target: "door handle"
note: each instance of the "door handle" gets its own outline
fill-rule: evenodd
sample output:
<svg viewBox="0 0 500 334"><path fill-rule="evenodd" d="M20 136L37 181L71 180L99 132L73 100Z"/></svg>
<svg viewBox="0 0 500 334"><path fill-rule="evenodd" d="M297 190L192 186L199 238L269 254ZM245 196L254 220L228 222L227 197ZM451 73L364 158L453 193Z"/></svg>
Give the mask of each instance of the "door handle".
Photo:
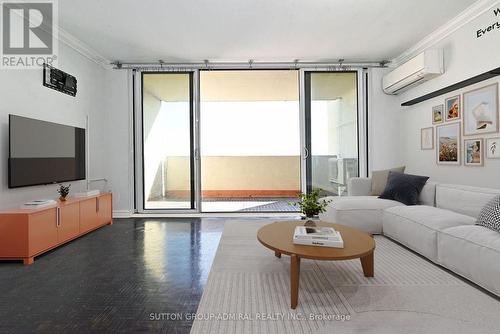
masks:
<svg viewBox="0 0 500 334"><path fill-rule="evenodd" d="M304 147L304 158L302 159L307 159L309 156L309 151L307 147Z"/></svg>
<svg viewBox="0 0 500 334"><path fill-rule="evenodd" d="M99 199L97 196L96 201L96 212L99 212Z"/></svg>
<svg viewBox="0 0 500 334"><path fill-rule="evenodd" d="M60 207L57 207L56 210L56 226L59 227L61 226L60 217L61 216L60 213Z"/></svg>

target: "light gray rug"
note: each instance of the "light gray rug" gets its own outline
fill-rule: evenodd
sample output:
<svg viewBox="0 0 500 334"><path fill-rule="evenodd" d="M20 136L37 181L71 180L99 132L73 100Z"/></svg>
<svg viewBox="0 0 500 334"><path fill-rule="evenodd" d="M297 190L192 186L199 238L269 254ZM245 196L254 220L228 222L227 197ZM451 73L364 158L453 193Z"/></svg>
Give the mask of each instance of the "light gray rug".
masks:
<svg viewBox="0 0 500 334"><path fill-rule="evenodd" d="M198 310L191 333L371 333L500 333L500 302L496 299L386 238L382 236L376 236L375 265L375 278L364 278L359 260L333 262L302 260L300 281L299 302L296 310L290 310L289 257L276 258L273 252L260 244L256 238L257 231L266 222L243 222L233 221L226 224Z"/></svg>

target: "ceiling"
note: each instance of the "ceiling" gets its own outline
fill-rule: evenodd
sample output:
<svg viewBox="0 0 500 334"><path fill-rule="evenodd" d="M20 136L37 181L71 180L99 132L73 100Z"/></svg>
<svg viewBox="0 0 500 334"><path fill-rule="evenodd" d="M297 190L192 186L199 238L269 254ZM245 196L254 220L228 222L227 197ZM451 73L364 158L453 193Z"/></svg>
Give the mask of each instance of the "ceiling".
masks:
<svg viewBox="0 0 500 334"><path fill-rule="evenodd" d="M471 5L475 0L359 0L353 1L337 0L107 0L73 0L59 2L59 23L62 28L94 49L108 60L126 62L155 62L160 59L166 62L198 62L207 59L213 61L291 61L298 59L305 61L335 61L341 57L349 61L377 61L394 58Z"/></svg>

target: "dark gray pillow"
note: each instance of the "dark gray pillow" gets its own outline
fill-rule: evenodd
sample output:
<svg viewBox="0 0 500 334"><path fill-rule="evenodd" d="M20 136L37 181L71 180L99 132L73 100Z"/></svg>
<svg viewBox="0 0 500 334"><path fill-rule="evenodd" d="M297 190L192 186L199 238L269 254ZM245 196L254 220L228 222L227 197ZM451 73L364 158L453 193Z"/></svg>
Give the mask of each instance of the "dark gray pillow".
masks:
<svg viewBox="0 0 500 334"><path fill-rule="evenodd" d="M387 199L398 201L406 205L415 205L418 203L419 195L427 181L430 177L400 173L391 171L390 170L386 187L383 192L378 198Z"/></svg>
<svg viewBox="0 0 500 334"><path fill-rule="evenodd" d="M500 195L495 197L486 204L481 210L477 220L476 225L484 226L495 231L500 232Z"/></svg>

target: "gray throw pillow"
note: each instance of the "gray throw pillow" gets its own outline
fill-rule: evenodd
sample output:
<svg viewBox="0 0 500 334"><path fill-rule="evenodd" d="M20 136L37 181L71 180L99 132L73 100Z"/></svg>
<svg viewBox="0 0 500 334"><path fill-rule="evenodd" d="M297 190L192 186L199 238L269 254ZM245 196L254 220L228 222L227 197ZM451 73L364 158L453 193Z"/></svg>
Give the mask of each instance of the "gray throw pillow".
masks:
<svg viewBox="0 0 500 334"><path fill-rule="evenodd" d="M500 232L500 194L488 202L481 210L475 225L480 225L498 232Z"/></svg>
<svg viewBox="0 0 500 334"><path fill-rule="evenodd" d="M400 173L391 171L389 174L386 188L379 198L393 200L400 202L406 205L414 205L418 204L419 196L429 177Z"/></svg>
<svg viewBox="0 0 500 334"><path fill-rule="evenodd" d="M400 167L385 170L373 171L372 170L372 174L371 178L372 182L371 195L374 196L380 196L383 192L386 186L389 173L391 171L402 173L404 173L405 169L405 165Z"/></svg>

